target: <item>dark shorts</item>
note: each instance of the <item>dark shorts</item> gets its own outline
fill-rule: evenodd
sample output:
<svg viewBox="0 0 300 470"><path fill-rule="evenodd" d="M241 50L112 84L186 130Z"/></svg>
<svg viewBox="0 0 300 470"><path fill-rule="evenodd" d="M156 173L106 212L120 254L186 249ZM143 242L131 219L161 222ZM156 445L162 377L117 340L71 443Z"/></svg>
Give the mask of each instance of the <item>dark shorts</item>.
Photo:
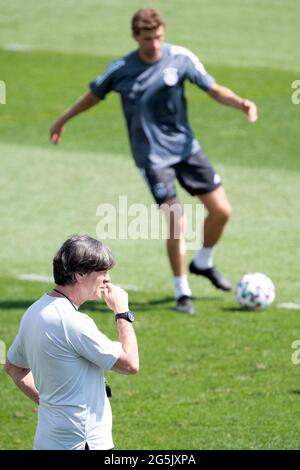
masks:
<svg viewBox="0 0 300 470"><path fill-rule="evenodd" d="M159 169L149 168L141 171L147 183L156 202L160 205L176 196L175 177L179 181L180 185L191 195L199 195L209 193L213 191L217 188L222 185L221 179L214 169L202 150L192 155L185 160L169 167Z"/></svg>

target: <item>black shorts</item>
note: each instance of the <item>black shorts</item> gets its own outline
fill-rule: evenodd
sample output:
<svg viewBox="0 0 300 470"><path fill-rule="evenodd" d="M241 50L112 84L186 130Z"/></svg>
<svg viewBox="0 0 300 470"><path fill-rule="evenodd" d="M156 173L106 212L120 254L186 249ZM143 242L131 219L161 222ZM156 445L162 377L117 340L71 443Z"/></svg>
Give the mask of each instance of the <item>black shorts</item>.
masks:
<svg viewBox="0 0 300 470"><path fill-rule="evenodd" d="M141 171L149 187L156 202L160 205L176 196L175 177L179 181L180 185L191 195L205 194L211 192L222 185L221 179L214 169L202 150L192 155L185 160L169 167L160 169L148 168Z"/></svg>

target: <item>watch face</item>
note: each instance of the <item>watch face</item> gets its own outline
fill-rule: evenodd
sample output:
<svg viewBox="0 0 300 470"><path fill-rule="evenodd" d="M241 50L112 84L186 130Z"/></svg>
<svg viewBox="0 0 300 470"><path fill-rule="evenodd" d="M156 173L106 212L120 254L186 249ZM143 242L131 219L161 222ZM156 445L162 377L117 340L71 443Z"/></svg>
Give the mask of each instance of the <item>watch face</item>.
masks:
<svg viewBox="0 0 300 470"><path fill-rule="evenodd" d="M129 311L127 315L128 315L128 319L132 322L133 322L135 318L133 313L130 311Z"/></svg>

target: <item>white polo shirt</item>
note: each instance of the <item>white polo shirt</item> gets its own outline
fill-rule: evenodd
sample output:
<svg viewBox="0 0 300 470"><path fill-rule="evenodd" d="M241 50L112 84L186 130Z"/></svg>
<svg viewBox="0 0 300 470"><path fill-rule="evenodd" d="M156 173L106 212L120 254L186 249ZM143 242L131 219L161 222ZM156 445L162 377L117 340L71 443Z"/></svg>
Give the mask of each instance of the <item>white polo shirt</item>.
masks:
<svg viewBox="0 0 300 470"><path fill-rule="evenodd" d="M19 367L31 369L36 387L39 391L38 424L33 449L81 450L88 443L90 449L110 449L114 446L112 438L112 416L110 404L105 392L104 370L112 367L120 356L122 348L121 343L112 341L99 331L93 320L88 316L77 311L66 298L56 298L45 294L26 311L21 321L19 332L7 354L9 361Z"/></svg>

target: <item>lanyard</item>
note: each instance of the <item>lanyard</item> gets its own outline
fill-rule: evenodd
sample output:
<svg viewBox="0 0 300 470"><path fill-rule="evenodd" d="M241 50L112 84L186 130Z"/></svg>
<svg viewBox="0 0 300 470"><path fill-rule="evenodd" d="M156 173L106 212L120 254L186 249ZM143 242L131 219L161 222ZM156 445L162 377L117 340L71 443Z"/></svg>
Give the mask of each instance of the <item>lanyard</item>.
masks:
<svg viewBox="0 0 300 470"><path fill-rule="evenodd" d="M53 291L54 291L62 295L63 296L69 301L76 311L78 310L78 309L69 298L69 297L62 292L54 288Z"/></svg>

